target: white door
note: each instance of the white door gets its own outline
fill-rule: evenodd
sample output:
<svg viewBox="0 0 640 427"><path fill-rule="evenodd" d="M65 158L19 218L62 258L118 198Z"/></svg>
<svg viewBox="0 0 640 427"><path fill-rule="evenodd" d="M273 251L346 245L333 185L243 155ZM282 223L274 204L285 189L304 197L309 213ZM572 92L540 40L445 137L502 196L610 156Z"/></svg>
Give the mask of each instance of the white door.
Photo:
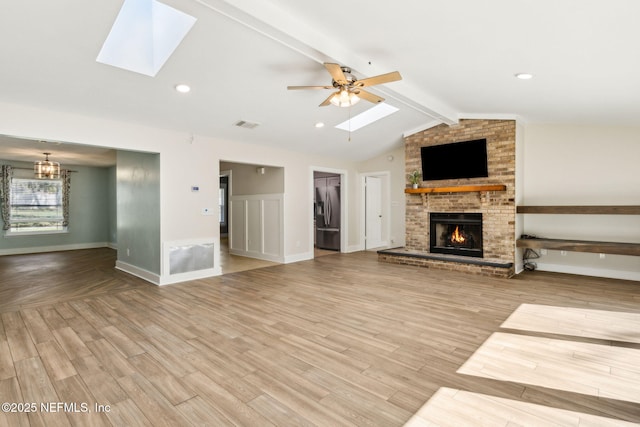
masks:
<svg viewBox="0 0 640 427"><path fill-rule="evenodd" d="M382 207L381 184L381 179L377 177L367 176L365 179L365 249L375 248L382 246Z"/></svg>

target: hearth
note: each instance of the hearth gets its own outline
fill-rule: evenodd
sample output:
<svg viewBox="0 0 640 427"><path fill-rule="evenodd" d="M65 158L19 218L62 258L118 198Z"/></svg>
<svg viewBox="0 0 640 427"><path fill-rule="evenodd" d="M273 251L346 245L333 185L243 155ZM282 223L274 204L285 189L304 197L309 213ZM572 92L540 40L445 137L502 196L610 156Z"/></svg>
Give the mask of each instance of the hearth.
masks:
<svg viewBox="0 0 640 427"><path fill-rule="evenodd" d="M482 213L430 213L430 252L462 256L475 257L483 257L482 226Z"/></svg>

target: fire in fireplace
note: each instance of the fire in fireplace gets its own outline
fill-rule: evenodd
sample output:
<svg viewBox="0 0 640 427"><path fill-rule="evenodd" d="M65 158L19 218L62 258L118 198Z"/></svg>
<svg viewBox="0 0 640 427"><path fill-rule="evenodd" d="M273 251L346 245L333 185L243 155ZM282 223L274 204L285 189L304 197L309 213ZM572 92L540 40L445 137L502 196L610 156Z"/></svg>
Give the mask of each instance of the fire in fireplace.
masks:
<svg viewBox="0 0 640 427"><path fill-rule="evenodd" d="M430 252L472 257L483 257L482 228L482 213L430 213Z"/></svg>

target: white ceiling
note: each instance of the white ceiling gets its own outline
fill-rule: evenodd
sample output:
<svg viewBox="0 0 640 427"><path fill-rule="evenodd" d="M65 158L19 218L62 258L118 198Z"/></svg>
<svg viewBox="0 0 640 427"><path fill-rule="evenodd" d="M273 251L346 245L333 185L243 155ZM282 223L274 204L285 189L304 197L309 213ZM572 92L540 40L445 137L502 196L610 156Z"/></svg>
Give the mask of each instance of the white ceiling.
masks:
<svg viewBox="0 0 640 427"><path fill-rule="evenodd" d="M268 145L316 154L363 160L402 145L402 135L442 122L452 123L461 118L520 118L527 122L544 122L637 125L640 112L640 57L637 46L640 39L640 2L636 0L539 0L365 1L361 0L310 2L291 0L165 0L166 4L198 18L193 28L155 78L97 63L96 58L123 1L49 0L0 0L0 102L23 104L131 122L195 134ZM331 93L327 91L287 91L287 85L327 85L331 80L321 62L335 62L351 67L358 79L397 70L402 74L403 80L370 89L401 111L349 135L332 127L374 105L363 101L350 109L317 106ZM0 158L16 157L14 144L0 142ZM184 96L173 89L177 83L189 83L193 90ZM233 126L239 119L261 124L252 130ZM534 73L534 78L523 82L513 76L520 72ZM80 145L60 145L66 150L75 151ZM29 160L43 152L37 145ZM318 120L327 124L323 129L313 127Z"/></svg>

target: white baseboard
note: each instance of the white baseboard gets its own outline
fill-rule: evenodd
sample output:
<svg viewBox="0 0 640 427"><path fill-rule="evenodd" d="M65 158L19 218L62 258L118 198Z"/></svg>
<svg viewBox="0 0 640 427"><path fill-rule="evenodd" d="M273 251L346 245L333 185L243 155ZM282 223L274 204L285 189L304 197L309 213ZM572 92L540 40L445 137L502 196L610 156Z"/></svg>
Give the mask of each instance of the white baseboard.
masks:
<svg viewBox="0 0 640 427"><path fill-rule="evenodd" d="M21 248L3 249L0 250L0 256L7 255L15 255L37 253L51 252L75 250L100 248L105 247L110 247L108 242L91 242L93 243L73 244L65 245L43 246Z"/></svg>
<svg viewBox="0 0 640 427"><path fill-rule="evenodd" d="M363 243L359 243L359 244L348 246L346 250L346 253L350 253L355 252L362 251L365 249Z"/></svg>
<svg viewBox="0 0 640 427"><path fill-rule="evenodd" d="M157 283L161 286L179 283L182 282L207 278L215 276L220 276L222 272L220 267L216 267L218 268L207 269L171 275L160 278L160 283Z"/></svg>
<svg viewBox="0 0 640 427"><path fill-rule="evenodd" d="M284 259L282 257L275 255L271 255L263 253L257 252L252 252L242 251L231 249L229 251L230 254L240 256L246 257L279 263L283 263Z"/></svg>
<svg viewBox="0 0 640 427"><path fill-rule="evenodd" d="M636 271L628 271L618 270L602 269L586 267L543 263L537 262L537 269L543 271L563 273L598 277L636 281L640 281L640 272Z"/></svg>
<svg viewBox="0 0 640 427"><path fill-rule="evenodd" d="M161 277L157 274L118 260L116 260L115 268L122 271L135 276L143 279L153 284L158 285L162 285Z"/></svg>
<svg viewBox="0 0 640 427"><path fill-rule="evenodd" d="M117 260L115 267L117 269L145 280L155 285L161 286L174 284L192 280L202 279L215 276L220 276L222 273L220 267L170 275L162 276L121 261Z"/></svg>
<svg viewBox="0 0 640 427"><path fill-rule="evenodd" d="M291 263L308 260L315 258L313 252L305 252L303 253L302 253L286 256L285 257L284 263L286 264Z"/></svg>

